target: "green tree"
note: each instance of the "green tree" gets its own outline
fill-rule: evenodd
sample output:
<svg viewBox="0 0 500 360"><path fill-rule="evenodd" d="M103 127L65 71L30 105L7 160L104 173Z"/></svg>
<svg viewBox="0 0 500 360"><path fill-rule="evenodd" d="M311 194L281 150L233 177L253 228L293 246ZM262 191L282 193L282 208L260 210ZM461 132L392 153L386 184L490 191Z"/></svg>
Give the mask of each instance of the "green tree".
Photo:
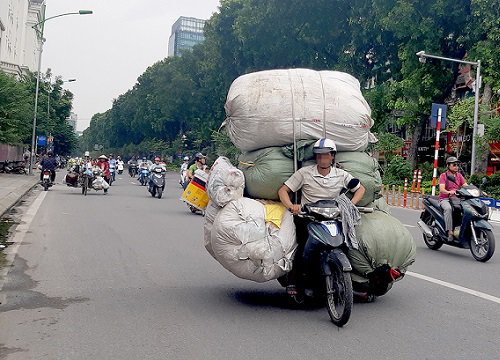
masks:
<svg viewBox="0 0 500 360"><path fill-rule="evenodd" d="M33 99L30 93L28 84L26 79L18 81L13 77L0 71L0 143L15 144L28 144L31 132L31 124Z"/></svg>

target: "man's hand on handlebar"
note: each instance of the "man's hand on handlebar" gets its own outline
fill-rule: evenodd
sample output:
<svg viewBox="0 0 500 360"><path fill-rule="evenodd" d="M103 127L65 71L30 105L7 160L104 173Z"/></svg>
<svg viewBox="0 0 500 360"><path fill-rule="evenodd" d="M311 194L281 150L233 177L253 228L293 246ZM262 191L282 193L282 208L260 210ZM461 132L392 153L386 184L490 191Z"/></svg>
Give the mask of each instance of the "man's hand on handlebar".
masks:
<svg viewBox="0 0 500 360"><path fill-rule="evenodd" d="M292 205L289 209L290 213L291 211L293 215L297 215L299 214L301 210L301 206L298 204L292 204Z"/></svg>

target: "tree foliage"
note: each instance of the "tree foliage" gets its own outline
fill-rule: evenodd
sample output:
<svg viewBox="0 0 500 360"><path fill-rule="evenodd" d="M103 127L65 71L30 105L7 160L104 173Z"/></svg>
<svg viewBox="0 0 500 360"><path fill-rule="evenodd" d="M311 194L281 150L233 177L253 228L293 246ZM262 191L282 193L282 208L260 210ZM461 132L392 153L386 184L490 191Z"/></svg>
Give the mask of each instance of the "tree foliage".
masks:
<svg viewBox="0 0 500 360"><path fill-rule="evenodd" d="M18 80L0 71L0 143L17 144L31 144L34 109L34 99L36 88L36 74L30 73ZM46 73L42 74L39 88L36 135L51 135L54 139L54 149L56 153L64 155L70 153L77 144L77 139L71 127L66 120L70 115L72 107L73 94L66 90L62 89L63 82L60 77L56 77L55 81L51 82L50 68Z"/></svg>
<svg viewBox="0 0 500 360"><path fill-rule="evenodd" d="M428 117L432 101L442 103L450 95L459 67L454 63L432 60L422 65L414 53L421 51L458 59L477 55L482 57L484 65L485 83L495 87L498 80L498 6L491 11L486 0L312 0L308 1L290 0L285 3L281 0L221 0L219 11L208 20L205 27L205 42L179 58L167 58L149 67L138 79L133 88L115 100L111 109L104 113L94 115L89 128L83 134L81 148L92 148L96 143L109 148L121 148L140 144L149 139L156 139L175 152L183 152L178 139L183 135L188 135L190 149L203 150L213 145L212 131L217 131L224 119L224 103L228 88L235 78L245 73L268 69L301 67L322 70L327 69L345 71L357 77L363 86L368 83L376 84L365 90L365 94L372 107L375 120L375 131L383 131L387 122L394 121L418 135L418 130ZM395 120L393 113L396 109L402 115ZM416 153L416 140L413 144Z"/></svg>

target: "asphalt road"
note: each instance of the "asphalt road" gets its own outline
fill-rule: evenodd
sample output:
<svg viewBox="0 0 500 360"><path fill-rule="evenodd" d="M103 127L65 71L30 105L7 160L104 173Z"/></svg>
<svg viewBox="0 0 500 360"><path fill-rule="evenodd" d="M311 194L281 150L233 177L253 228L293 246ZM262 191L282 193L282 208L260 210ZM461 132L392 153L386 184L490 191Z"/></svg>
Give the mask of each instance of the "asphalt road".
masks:
<svg viewBox="0 0 500 360"><path fill-rule="evenodd" d="M393 214L409 227L418 246L417 260L409 271L446 282L439 284L408 275L389 292L372 304L355 304L350 321L340 330L330 322L326 309L319 307L296 310L288 307L284 291L276 281L260 284L236 278L211 258L203 247L202 216L192 214L178 199L181 193L176 174L168 174L166 192L161 200L151 198L144 187L139 186L127 176L118 179L107 194L91 192L85 198L78 190L56 184L48 193L33 193L33 204L26 212L25 235L1 293L0 318L0 359L7 359L265 359L471 359L497 359L500 328L500 257L498 253L486 264L475 262L469 251L445 247L438 251L427 250L416 225L419 213L412 210L394 209ZM500 240L500 228L496 225L495 236ZM467 292L467 288L482 293L474 295Z"/></svg>

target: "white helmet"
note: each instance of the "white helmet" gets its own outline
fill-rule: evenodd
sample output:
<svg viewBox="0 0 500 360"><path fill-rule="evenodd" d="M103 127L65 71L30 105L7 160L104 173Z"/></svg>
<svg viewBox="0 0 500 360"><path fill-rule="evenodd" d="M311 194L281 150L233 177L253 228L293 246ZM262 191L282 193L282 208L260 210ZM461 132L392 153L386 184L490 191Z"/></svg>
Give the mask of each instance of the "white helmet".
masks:
<svg viewBox="0 0 500 360"><path fill-rule="evenodd" d="M86 157L90 157L90 152L89 151L85 151L84 156Z"/></svg>
<svg viewBox="0 0 500 360"><path fill-rule="evenodd" d="M331 153L335 154L337 151L336 146L333 140L326 138L322 138L318 140L317 140L313 147L313 154Z"/></svg>
<svg viewBox="0 0 500 360"><path fill-rule="evenodd" d="M188 155L187 157L186 155L183 159L184 161L188 161L189 159Z"/></svg>

